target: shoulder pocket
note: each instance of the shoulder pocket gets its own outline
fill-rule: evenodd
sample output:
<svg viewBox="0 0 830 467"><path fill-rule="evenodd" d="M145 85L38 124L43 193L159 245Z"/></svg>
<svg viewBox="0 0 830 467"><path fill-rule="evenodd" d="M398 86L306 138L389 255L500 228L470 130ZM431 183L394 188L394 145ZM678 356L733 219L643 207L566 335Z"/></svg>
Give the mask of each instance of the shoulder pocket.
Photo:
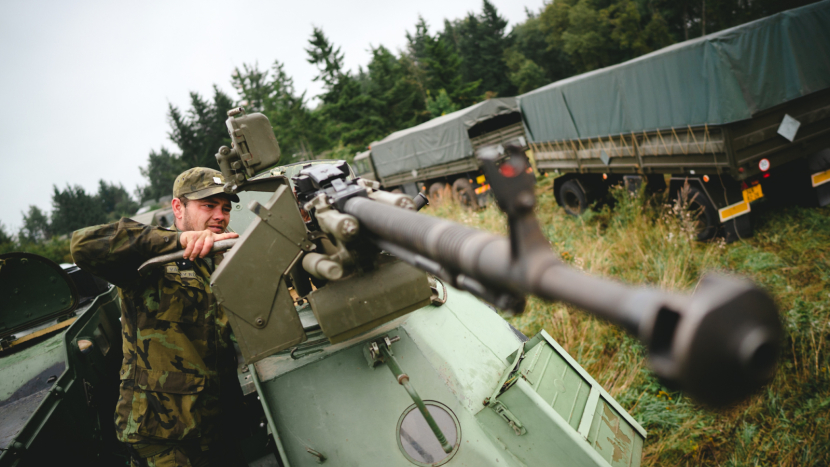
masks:
<svg viewBox="0 0 830 467"><path fill-rule="evenodd" d="M159 312L156 318L161 320L185 323L193 323L197 321L201 310L207 309L207 293L204 285L192 270L184 270L176 273L166 272L163 276L160 288Z"/></svg>
<svg viewBox="0 0 830 467"><path fill-rule="evenodd" d="M205 385L205 376L196 374L175 371L149 370L140 368L136 368L135 386L146 391L160 392L174 394L196 394L202 391Z"/></svg>

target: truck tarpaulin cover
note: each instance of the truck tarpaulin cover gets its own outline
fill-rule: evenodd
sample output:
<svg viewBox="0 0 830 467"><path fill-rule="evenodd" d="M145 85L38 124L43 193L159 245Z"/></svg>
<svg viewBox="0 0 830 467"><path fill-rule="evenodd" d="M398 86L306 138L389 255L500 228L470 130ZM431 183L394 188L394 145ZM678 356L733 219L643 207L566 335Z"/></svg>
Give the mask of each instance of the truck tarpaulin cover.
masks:
<svg viewBox="0 0 830 467"><path fill-rule="evenodd" d="M411 128L395 132L378 142L374 142L371 147L372 158L380 178L422 168L448 163L469 157L474 153L467 131L478 122L499 115L519 111L515 97L490 99L469 107L431 120Z"/></svg>
<svg viewBox="0 0 830 467"><path fill-rule="evenodd" d="M830 0L781 13L723 31L673 45L624 63L565 79L524 94L518 97L528 136L533 143L597 137L648 130L722 124L748 119L758 112L799 97L830 87Z"/></svg>

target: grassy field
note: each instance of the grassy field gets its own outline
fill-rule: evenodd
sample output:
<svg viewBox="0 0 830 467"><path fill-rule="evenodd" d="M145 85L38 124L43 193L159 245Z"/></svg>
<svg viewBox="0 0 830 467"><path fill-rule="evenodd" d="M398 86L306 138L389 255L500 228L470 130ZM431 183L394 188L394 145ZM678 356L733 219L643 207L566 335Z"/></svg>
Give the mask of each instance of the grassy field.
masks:
<svg viewBox="0 0 830 467"><path fill-rule="evenodd" d="M643 348L636 340L617 329L563 304L531 299L524 314L511 320L514 325L530 337L544 328L648 430L643 465L666 466L720 465L725 466L825 466L830 465L830 268L830 208L771 207L753 212L755 236L727 245L722 241L703 243L691 240L691 223L676 214L664 199L633 195L621 189L613 192L617 206L588 212L579 219L565 215L552 196L552 177L539 182L537 215L553 247L566 262L593 274L615 278L630 284L652 284L668 290L691 291L702 274L713 271L732 272L747 276L768 290L778 304L786 335L776 377L767 388L736 406L720 411L707 411L679 393L667 390L648 372ZM449 202L426 209L428 213L494 232L505 233L505 221L495 206L473 213Z"/></svg>

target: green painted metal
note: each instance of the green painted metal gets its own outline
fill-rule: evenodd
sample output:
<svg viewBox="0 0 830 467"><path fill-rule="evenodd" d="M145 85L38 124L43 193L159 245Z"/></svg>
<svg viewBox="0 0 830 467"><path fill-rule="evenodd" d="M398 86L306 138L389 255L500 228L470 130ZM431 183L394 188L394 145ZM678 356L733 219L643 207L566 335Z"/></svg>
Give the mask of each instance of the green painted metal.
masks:
<svg viewBox="0 0 830 467"><path fill-rule="evenodd" d="M296 311L285 279L304 249L308 249L310 244L306 237L306 230L295 200L287 184L281 184L265 205L253 204L257 216L247 227L243 236L245 240L228 253L211 278L211 288L226 311L245 360L249 363L304 341L306 336Z"/></svg>
<svg viewBox="0 0 830 467"><path fill-rule="evenodd" d="M579 381L587 381L593 394L611 402L607 406L620 413L619 419L642 430L570 357L565 358L544 333L524 345L505 321L488 307L470 295L450 288L446 305L428 306L384 324L367 333L337 344L323 344L318 351L295 360L288 351L267 357L251 366L261 381L258 388L264 406L271 414L272 431L278 433L288 460L294 467L317 465L317 458L310 451L321 453L332 465L374 465L403 466L415 464L402 451L397 427L404 413L412 408L412 401L392 374L380 367L367 366L364 349L367 344L387 336L392 340L399 338L391 347L395 357L427 405L432 401L442 404L458 419L460 445L445 465L586 465L608 467L608 463L571 421L561 417L566 398L551 403L538 393L546 394L551 376L566 367L577 377L567 380L567 394L579 395L569 398L587 406L591 403L579 386ZM519 436L496 410L497 402L505 406L527 431ZM538 379L532 384L520 376L510 383L506 391L500 391L505 373L512 377L523 372ZM599 404L594 400L589 418L575 412L572 418L591 422ZM539 366L555 353L560 366ZM546 349L532 366L528 360L540 349ZM497 400L485 405L485 401L494 394ZM626 465L640 465L638 459Z"/></svg>
<svg viewBox="0 0 830 467"><path fill-rule="evenodd" d="M32 346L26 347L19 351L15 352L6 351L0 354L0 372L3 376L0 380L0 402L8 399L24 385L49 368L56 366L65 366L65 361L63 349L63 333L58 333ZM55 377L62 372L62 367Z"/></svg>
<svg viewBox="0 0 830 467"><path fill-rule="evenodd" d="M411 383L408 376L404 372L386 345L381 344L380 349L385 362L399 383L403 386L426 421L444 451L448 453L452 452L453 446L449 443L436 422L425 406L424 403Z"/></svg>
<svg viewBox="0 0 830 467"><path fill-rule="evenodd" d="M473 146L467 131L479 121L517 111L516 99L512 97L489 99L461 110L435 118L422 124L390 134L382 140L371 144L372 161L380 182L388 186L387 178L396 174L407 173L471 158L473 154ZM419 177L413 175L414 180Z"/></svg>
<svg viewBox="0 0 830 467"><path fill-rule="evenodd" d="M36 255L25 253L8 253L0 256L0 297L3 297L3 305L0 309L0 339L38 324L43 323L70 312L78 305L78 295L69 278L58 265L47 259Z"/></svg>
<svg viewBox="0 0 830 467"><path fill-rule="evenodd" d="M57 465L68 459L83 463L116 463L117 444L111 420L118 386L118 366L121 360L120 308L117 290L112 288L76 311L77 318L71 325L54 335L35 340L22 349L11 348L12 353L0 355L0 380L2 387L1 404L8 399L4 396L28 374L38 374L13 391L29 388L34 390L27 396L0 407L0 429L6 437L0 456L0 466L26 466ZM92 344L86 353L80 351L78 340L89 340ZM57 374L38 372L39 368L53 369L56 363L63 367ZM24 417L16 420L14 415L21 415L21 404L29 404Z"/></svg>
<svg viewBox="0 0 830 467"><path fill-rule="evenodd" d="M292 467L286 455L282 440L276 427L268 399L260 398L261 403L264 410L264 414L268 423L269 431L277 446L281 461L284 467ZM262 386L255 368L253 364L248 364L249 373L253 379L257 393L259 394L263 394Z"/></svg>
<svg viewBox="0 0 830 467"><path fill-rule="evenodd" d="M396 260L382 265L375 270L350 279L333 282L310 293L307 298L323 331L332 343L344 341L378 326L387 321L408 313L429 303L430 293L427 277L425 273L405 263Z"/></svg>

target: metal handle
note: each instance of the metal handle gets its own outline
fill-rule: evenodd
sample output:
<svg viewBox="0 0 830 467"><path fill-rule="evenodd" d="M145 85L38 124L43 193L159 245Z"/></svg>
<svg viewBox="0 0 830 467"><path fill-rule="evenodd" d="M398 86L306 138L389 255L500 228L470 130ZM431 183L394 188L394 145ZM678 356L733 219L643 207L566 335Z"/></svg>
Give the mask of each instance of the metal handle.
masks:
<svg viewBox="0 0 830 467"><path fill-rule="evenodd" d="M151 259L143 263L138 269L139 273L142 273L156 266L169 262L182 259L184 254L184 250L180 250L175 252L159 256ZM239 240L237 237L233 239L228 239L219 241L214 243L210 253L215 253L213 254L231 249Z"/></svg>
<svg viewBox="0 0 830 467"><path fill-rule="evenodd" d="M384 360L387 365L395 376L399 384L403 385L425 419L445 452L448 453L452 452L453 448L447 441L445 436L426 407L423 401L409 381L408 375L404 373L394 358L389 351L388 346L382 343L379 347Z"/></svg>

